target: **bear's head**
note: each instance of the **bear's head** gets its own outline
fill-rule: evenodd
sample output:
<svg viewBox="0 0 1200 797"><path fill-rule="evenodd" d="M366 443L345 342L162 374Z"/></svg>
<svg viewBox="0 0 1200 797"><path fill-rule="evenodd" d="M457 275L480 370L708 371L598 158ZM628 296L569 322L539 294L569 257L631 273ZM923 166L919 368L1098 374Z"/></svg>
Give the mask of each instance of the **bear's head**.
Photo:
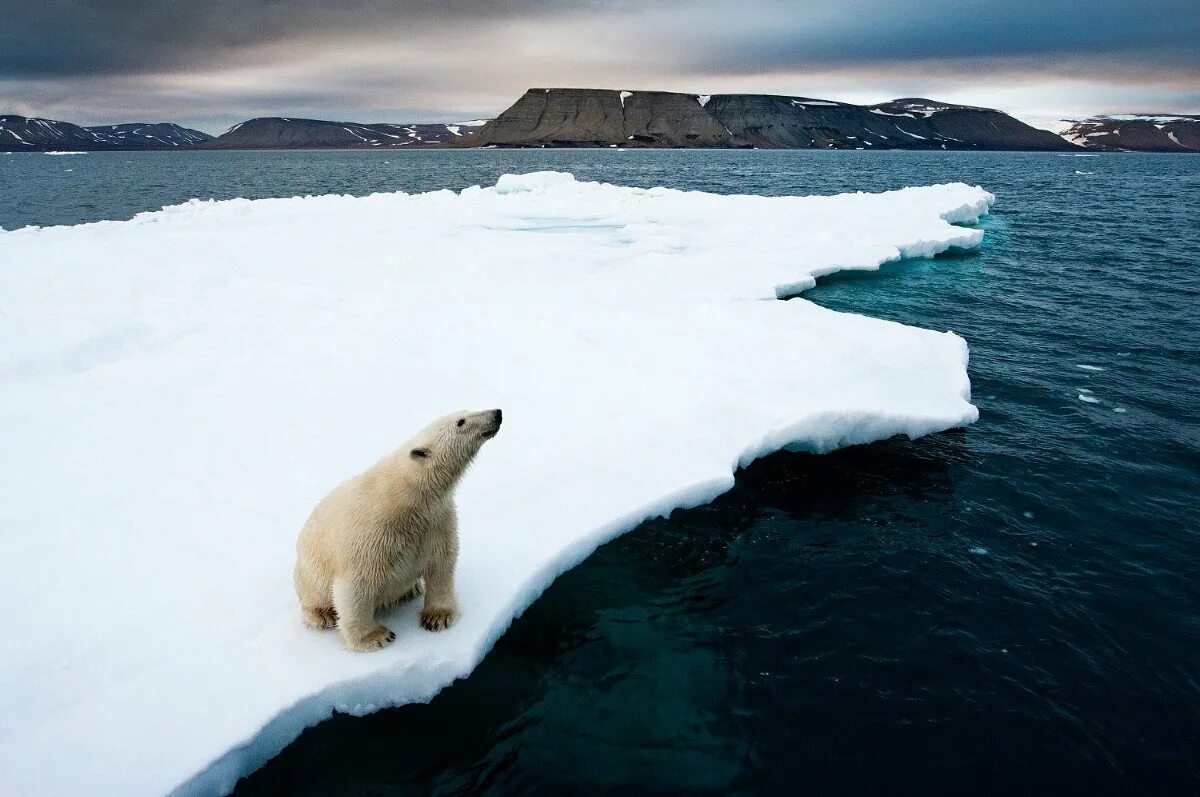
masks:
<svg viewBox="0 0 1200 797"><path fill-rule="evenodd" d="M498 433L502 420L502 411L497 409L474 412L462 411L444 416L434 421L410 441L408 447L408 456L417 468L421 480L435 489L446 489L451 488L469 465L482 445Z"/></svg>

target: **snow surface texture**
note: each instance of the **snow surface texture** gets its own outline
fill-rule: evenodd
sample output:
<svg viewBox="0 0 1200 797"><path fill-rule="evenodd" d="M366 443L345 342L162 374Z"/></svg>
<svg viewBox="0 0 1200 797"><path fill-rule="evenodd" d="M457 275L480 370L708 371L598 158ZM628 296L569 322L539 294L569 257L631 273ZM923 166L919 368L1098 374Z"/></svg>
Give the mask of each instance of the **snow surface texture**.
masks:
<svg viewBox="0 0 1200 797"><path fill-rule="evenodd" d="M362 713L428 698L474 668L510 622L558 575L643 519L708 501L731 487L736 466L788 445L819 452L902 434L912 437L972 422L965 341L956 336L820 308L807 300L774 301L813 285L815 275L978 245L983 232L957 226L985 214L994 196L964 183L832 197L727 196L577 182L567 173L503 176L495 187L429 193L191 202L123 221L0 233L0 577L8 640L0 657L0 794L223 794L309 726L339 711ZM291 581L295 538L312 505L331 487L385 455L436 415L463 408L503 407L506 425L484 449L459 490L462 553L457 574L463 617L452 630L434 635L417 626L418 601L385 617L398 640L378 654L345 653L336 634L302 628Z"/></svg>

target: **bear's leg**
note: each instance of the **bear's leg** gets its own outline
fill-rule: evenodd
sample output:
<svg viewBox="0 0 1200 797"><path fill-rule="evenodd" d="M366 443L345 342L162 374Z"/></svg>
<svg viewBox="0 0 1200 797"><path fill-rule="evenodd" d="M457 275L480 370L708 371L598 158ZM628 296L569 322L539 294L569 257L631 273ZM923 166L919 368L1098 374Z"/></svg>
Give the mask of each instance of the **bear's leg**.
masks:
<svg viewBox="0 0 1200 797"><path fill-rule="evenodd" d="M378 603L377 610L385 610L418 597L424 593L424 582L422 578L418 578L414 584L406 585L401 582L395 586L385 590Z"/></svg>
<svg viewBox="0 0 1200 797"><path fill-rule="evenodd" d="M376 593L363 581L355 579L339 579L334 582L332 590L333 601L338 620L338 628L346 648L353 651L365 652L380 649L392 643L396 635L387 628L377 623L374 618L374 610L376 603Z"/></svg>
<svg viewBox="0 0 1200 797"><path fill-rule="evenodd" d="M444 548L436 552L424 575L425 587L425 596L424 605L420 618L420 625L428 631L438 631L447 629L455 623L459 616L459 609L454 587L454 573L457 556L457 538L452 537Z"/></svg>
<svg viewBox="0 0 1200 797"><path fill-rule="evenodd" d="M294 583L301 607L303 623L311 629L322 630L336 627L336 615L331 604L329 580L315 573L302 553L294 570Z"/></svg>

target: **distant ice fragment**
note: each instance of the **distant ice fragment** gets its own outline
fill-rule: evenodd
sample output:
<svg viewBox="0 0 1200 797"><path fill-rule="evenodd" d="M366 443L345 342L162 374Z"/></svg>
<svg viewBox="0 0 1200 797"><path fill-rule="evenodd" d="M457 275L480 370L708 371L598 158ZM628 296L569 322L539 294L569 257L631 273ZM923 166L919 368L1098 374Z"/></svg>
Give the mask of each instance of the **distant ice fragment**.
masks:
<svg viewBox="0 0 1200 797"><path fill-rule="evenodd" d="M990 551L986 548L977 546L969 549L969 553L976 555L987 555Z"/></svg>
<svg viewBox="0 0 1200 797"><path fill-rule="evenodd" d="M1091 395L1088 395L1083 393L1079 393L1077 397L1080 401L1082 401L1086 403L1095 404L1101 403L1101 400Z"/></svg>
<svg viewBox="0 0 1200 797"><path fill-rule="evenodd" d="M1086 364L1077 364L1076 367L1082 370L1096 372L1107 370L1103 367Z"/></svg>

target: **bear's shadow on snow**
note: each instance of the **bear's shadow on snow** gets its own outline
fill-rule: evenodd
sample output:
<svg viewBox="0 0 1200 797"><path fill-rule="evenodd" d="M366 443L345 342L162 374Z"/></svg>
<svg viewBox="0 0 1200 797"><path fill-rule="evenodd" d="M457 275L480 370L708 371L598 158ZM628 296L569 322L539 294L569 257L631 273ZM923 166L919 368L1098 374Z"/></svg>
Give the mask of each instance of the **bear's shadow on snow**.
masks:
<svg viewBox="0 0 1200 797"><path fill-rule="evenodd" d="M772 637L772 615L745 608L763 582L792 582L777 600L828 622L831 585L872 569L880 555L911 562L915 571L939 544L914 513L945 514L954 497L955 473L971 464L967 430L952 430L913 441L899 438L822 455L782 451L759 460L737 473L735 486L710 504L649 521L597 550L582 564L559 577L509 629L473 674L443 690L430 703L409 705L362 717L338 715L308 730L261 769L238 782L235 795L345 795L577 789L581 779L604 787L645 786L656 764L669 768L675 785L681 772L702 763L680 760L683 729L625 725L642 713L627 707L638 682L676 658L707 673L681 695L668 672L651 689L676 713L687 714L693 703L713 702L713 712L725 706L730 682L749 676L736 671L738 634ZM745 738L727 738L727 749L702 749L704 773L728 785L745 764ZM708 624L737 630L713 639L698 631ZM634 757L640 783L613 762ZM604 710L605 700L620 701L616 711ZM600 770L579 769L584 759ZM712 744L708 735L691 746Z"/></svg>

